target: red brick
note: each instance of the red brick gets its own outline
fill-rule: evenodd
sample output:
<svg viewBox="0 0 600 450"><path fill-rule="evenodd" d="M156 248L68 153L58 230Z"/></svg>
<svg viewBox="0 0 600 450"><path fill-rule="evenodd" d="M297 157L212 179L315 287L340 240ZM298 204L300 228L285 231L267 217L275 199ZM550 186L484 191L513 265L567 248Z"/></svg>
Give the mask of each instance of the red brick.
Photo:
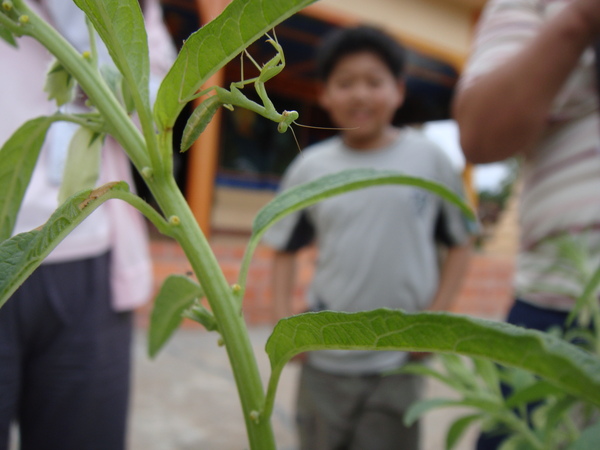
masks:
<svg viewBox="0 0 600 450"><path fill-rule="evenodd" d="M452 312L495 318L502 318L512 302L512 273L515 267L512 259L483 254L474 254L466 278L456 301L452 307ZM258 245L249 269L244 304L244 314L249 324L253 325L270 323L272 304L271 279L273 250L265 246ZM190 270L190 266L181 248L176 242L166 239L157 239L152 242L151 249L154 264L155 284L157 290L164 279L171 274L184 274ZM233 283L237 280L246 243L238 239L227 240L222 238L212 247L228 282ZM298 264L297 285L293 293L292 306L296 313L306 310L305 293L313 276L316 251L313 247L298 253ZM136 322L139 326L145 326L152 307L146 306L140 309ZM186 320L184 326L188 327L197 325Z"/></svg>

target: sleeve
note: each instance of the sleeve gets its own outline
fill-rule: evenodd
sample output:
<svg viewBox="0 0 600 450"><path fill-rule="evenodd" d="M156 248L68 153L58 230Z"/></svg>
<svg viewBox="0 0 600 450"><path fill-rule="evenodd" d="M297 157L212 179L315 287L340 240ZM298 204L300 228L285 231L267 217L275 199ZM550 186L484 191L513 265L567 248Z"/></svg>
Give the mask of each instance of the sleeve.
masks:
<svg viewBox="0 0 600 450"><path fill-rule="evenodd" d="M283 218L271 226L267 231L263 237L263 242L267 245L279 251L294 252L310 244L314 240L315 234L315 228L307 208L293 213ZM280 193L290 189L309 180L306 174L310 172L305 166L302 156L302 154L293 161L284 174L279 190Z"/></svg>
<svg viewBox="0 0 600 450"><path fill-rule="evenodd" d="M85 20L85 13L72 1L58 0L47 0L41 3L45 9L52 24L71 45L80 52L86 51L90 50L90 38L87 26ZM100 65L107 65L112 66L113 62L108 50L100 38L96 35L96 48Z"/></svg>
<svg viewBox="0 0 600 450"><path fill-rule="evenodd" d="M154 104L158 90L162 81L174 62L177 56L176 48L165 24L163 18L162 9L158 0L146 1L144 13L148 41L150 64L150 76L149 87L151 99L151 104Z"/></svg>
<svg viewBox="0 0 600 450"><path fill-rule="evenodd" d="M445 200L441 200L435 226L435 237L436 241L448 247L452 247L465 244L469 238L478 231L478 223L467 218L457 206ZM459 195L464 199L464 190L462 180L459 174L453 167L445 154L440 153L437 162L438 177L441 183Z"/></svg>
<svg viewBox="0 0 600 450"><path fill-rule="evenodd" d="M503 62L520 50L525 43L535 36L544 19L544 4L539 0L490 0L486 5L478 24L470 57L459 83L459 89L470 84L479 76L489 72L502 65Z"/></svg>
<svg viewBox="0 0 600 450"><path fill-rule="evenodd" d="M142 215L137 210L126 203L112 201L106 205L112 220L111 238L112 242L111 261L114 268L111 272L112 306L117 311L131 310L145 303L151 298L153 287L153 271L149 245L148 230ZM161 7L157 0L145 1L144 16L148 37L150 64L150 95L154 97L163 77L176 57L176 52L163 20ZM125 154L114 140L109 139L104 152L104 175L109 179L126 180L130 186L134 187L129 161ZM128 226L121 226L124 222Z"/></svg>

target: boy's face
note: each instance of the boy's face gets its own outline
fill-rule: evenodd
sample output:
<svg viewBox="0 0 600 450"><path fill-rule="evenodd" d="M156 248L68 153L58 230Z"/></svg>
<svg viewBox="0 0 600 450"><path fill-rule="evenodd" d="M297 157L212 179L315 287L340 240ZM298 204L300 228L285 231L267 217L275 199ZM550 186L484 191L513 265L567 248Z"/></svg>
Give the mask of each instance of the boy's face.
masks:
<svg viewBox="0 0 600 450"><path fill-rule="evenodd" d="M368 51L364 51L348 55L338 61L325 83L320 98L321 105L330 115L336 126L344 129L342 133L347 144L360 148L367 148L380 142L390 127L391 122L396 111L404 100L404 84L396 78L385 63L375 54Z"/></svg>

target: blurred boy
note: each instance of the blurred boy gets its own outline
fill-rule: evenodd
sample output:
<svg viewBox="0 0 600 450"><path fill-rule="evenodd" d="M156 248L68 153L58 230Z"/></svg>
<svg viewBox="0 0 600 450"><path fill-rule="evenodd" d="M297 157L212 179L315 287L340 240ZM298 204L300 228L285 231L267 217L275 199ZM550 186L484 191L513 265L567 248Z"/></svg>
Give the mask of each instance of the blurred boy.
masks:
<svg viewBox="0 0 600 450"><path fill-rule="evenodd" d="M316 239L319 255L314 279L307 299L312 310L360 311L384 307L414 311L447 309L457 290L464 274L469 253L469 232L467 223L458 210L431 193L412 187L385 186L370 188L337 196L284 219L267 233L265 241L277 250L274 263L275 314L277 319L291 315L290 299L294 281L295 251ZM288 168L282 183L283 190L341 170L362 167L393 170L439 182L459 192L462 184L442 151L415 130L395 128L391 123L395 112L403 103L405 91L403 80L404 49L385 33L368 26L335 31L321 46L316 60L323 85L319 101L341 131L340 135L306 149ZM299 389L297 411L301 448L315 450L327 449L414 450L419 448L419 426L404 427L402 417L407 407L420 396L422 380L410 375L381 376L385 372L400 368L409 359L405 352L347 351L312 351L303 365ZM438 243L447 246L447 255L440 269L438 257Z"/></svg>

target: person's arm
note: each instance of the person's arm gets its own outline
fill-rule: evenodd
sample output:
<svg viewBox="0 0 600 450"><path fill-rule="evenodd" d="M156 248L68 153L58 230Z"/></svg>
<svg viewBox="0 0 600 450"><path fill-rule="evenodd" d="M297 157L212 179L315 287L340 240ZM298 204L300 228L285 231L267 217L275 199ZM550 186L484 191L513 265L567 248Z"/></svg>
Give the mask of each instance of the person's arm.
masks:
<svg viewBox="0 0 600 450"><path fill-rule="evenodd" d="M434 311L447 311L455 299L460 289L468 268L472 248L471 239L467 244L463 245L455 246L449 248L442 265L438 287L432 303L427 310Z"/></svg>
<svg viewBox="0 0 600 450"><path fill-rule="evenodd" d="M484 163L502 160L514 155L528 152L540 138L545 129L547 119L553 100L579 60L583 52L598 36L600 29L600 3L596 0L575 0L540 28L536 36L518 52L494 70L478 77L458 92L453 105L453 113L460 126L461 144L466 158L472 163Z"/></svg>
<svg viewBox="0 0 600 450"><path fill-rule="evenodd" d="M292 307L293 293L295 285L296 275L296 253L280 251L276 251L273 260L272 276L273 310L273 318L275 322L285 317L289 317L293 314Z"/></svg>

